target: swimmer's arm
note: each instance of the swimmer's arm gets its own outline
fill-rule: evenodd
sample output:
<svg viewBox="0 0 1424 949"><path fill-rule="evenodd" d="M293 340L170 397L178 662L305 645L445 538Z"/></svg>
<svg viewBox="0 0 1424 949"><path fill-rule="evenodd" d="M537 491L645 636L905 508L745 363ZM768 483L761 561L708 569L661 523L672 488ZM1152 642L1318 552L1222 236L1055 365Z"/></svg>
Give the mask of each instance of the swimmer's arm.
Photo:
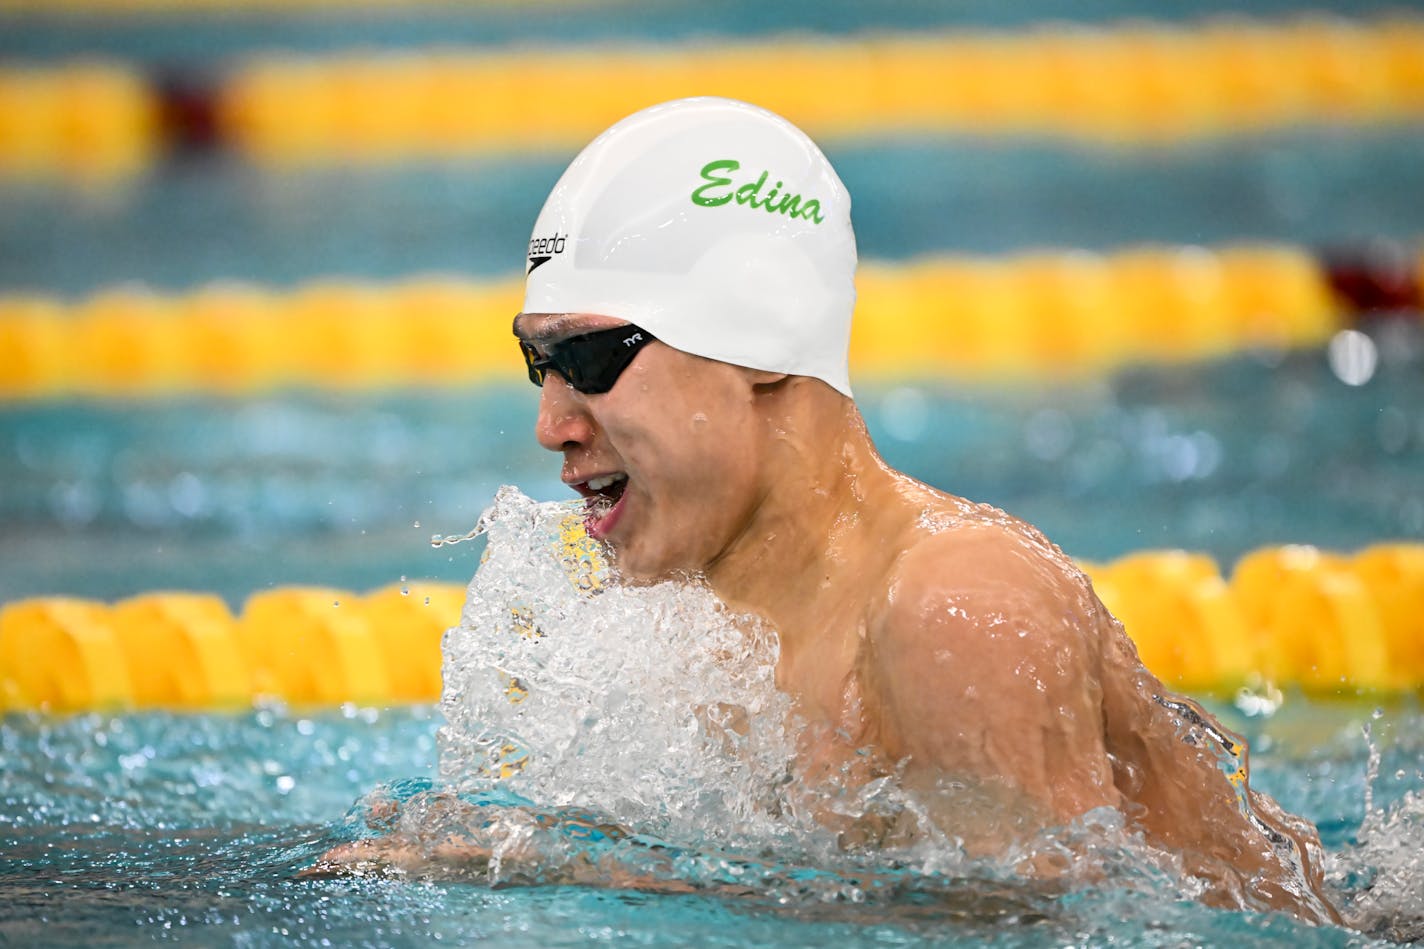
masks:
<svg viewBox="0 0 1424 949"><path fill-rule="evenodd" d="M1031 540L992 525L928 538L902 558L892 579L883 611L872 619L866 673L883 721L885 749L894 760L907 759L906 783L931 789L944 810L938 823L974 851L994 853L1042 828L1064 824L1094 807L1120 804L1103 742L1103 727L1096 657L1079 576Z"/></svg>
<svg viewBox="0 0 1424 949"><path fill-rule="evenodd" d="M696 888L671 872L677 852L656 843L640 845L622 828L577 817L560 817L519 807L504 807L486 812L448 791L422 794L422 818L412 826L391 828L402 805L397 802L381 802L375 829L387 824L384 834L338 845L325 852L313 865L296 873L298 879L375 876L476 883L499 886L581 885L664 893L686 893ZM628 842L625 846L598 846L598 842Z"/></svg>
<svg viewBox="0 0 1424 949"><path fill-rule="evenodd" d="M1186 871L1208 884L1204 902L1230 907L1240 905L1243 892L1256 904L1286 910L1315 922L1339 924L1341 918L1325 892L1322 867L1323 851L1316 829L1303 819L1287 814L1268 796L1250 789L1247 781L1228 781L1215 750L1198 741L1186 741L1180 736L1193 725L1195 709L1182 713L1179 697L1172 695L1140 662L1124 631L1113 621L1104 638L1104 698L1109 752L1130 768L1123 781L1138 805L1136 821L1153 843L1180 854ZM1242 795L1247 796L1255 821L1242 812ZM1292 866L1291 850L1300 862L1299 872ZM1220 725L1207 716L1206 723L1221 732Z"/></svg>
<svg viewBox="0 0 1424 949"><path fill-rule="evenodd" d="M699 888L673 875L672 871L653 872L657 855L645 856L636 869L613 855L576 854L553 859L533 853L502 853L496 870L494 852L487 846L455 839L432 843L413 840L399 833L344 843L326 852L315 864L296 873L297 879L321 879L341 877L392 877L449 882L465 882L499 886L526 886L577 885L655 893L690 893Z"/></svg>

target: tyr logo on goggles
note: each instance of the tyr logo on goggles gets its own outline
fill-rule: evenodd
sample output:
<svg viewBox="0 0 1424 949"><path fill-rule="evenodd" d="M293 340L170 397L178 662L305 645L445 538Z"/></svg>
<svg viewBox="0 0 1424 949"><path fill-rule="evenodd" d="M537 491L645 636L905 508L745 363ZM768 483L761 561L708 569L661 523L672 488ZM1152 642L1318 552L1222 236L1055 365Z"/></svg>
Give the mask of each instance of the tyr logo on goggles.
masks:
<svg viewBox="0 0 1424 949"><path fill-rule="evenodd" d="M656 339L650 333L632 324L624 325L577 335L549 343L536 343L520 340L519 344L527 365L530 379L536 386L542 386L548 371L555 371L572 387L583 394L599 394L608 392L639 351Z"/></svg>

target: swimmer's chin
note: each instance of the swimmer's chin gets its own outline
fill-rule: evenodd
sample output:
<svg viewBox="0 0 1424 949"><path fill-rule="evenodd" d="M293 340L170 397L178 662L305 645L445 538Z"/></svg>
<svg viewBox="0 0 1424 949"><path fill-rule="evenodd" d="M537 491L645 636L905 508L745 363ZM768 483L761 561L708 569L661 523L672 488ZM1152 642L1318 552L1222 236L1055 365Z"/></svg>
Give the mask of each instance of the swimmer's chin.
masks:
<svg viewBox="0 0 1424 949"><path fill-rule="evenodd" d="M630 554L613 543L605 543L604 547L608 554L607 565L611 581L626 587L649 587L662 583L674 583L701 586L706 585L706 572L698 567L649 563L642 561L634 554Z"/></svg>
<svg viewBox="0 0 1424 949"><path fill-rule="evenodd" d="M678 569L656 573L631 576L620 576L625 586L636 587L651 587L659 584L668 583L689 586L706 586L706 580L705 575L698 571Z"/></svg>

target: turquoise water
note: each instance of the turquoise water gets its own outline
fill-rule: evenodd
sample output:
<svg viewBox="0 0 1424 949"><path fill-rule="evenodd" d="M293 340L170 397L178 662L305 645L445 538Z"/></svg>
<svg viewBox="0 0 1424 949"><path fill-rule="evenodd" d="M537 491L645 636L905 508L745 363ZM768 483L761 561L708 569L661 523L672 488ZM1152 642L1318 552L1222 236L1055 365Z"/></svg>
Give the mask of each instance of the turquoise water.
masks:
<svg viewBox="0 0 1424 949"><path fill-rule="evenodd" d="M431 534L465 533L501 483L517 484L537 499L569 498L554 458L531 437L537 390L522 384L451 391L345 395L287 393L249 402L204 398L152 403L51 403L8 406L0 415L0 543L27 553L0 570L0 601L47 593L116 598L158 588L214 590L237 606L253 590L299 582L365 590L414 577L463 582L475 571L477 549L430 549ZM1074 557L1104 561L1142 548L1179 547L1213 554L1225 570L1244 552L1265 545L1303 542L1346 552L1381 540L1424 540L1424 335L1406 323L1375 326L1380 365L1365 385L1350 386L1334 375L1325 350L1253 354L1186 366L1130 369L1097 380L976 387L929 380L860 386L860 402L877 444L891 463L941 489L1000 506L1036 524Z"/></svg>
<svg viewBox="0 0 1424 949"><path fill-rule="evenodd" d="M115 945L168 940L197 945L431 945L435 940L509 946L587 945L924 945L951 942L1000 946L1201 944L1331 946L1364 945L1371 941L1343 930L1310 928L1281 917L1213 911L1160 891L1113 888L1055 896L984 881L903 880L893 894L855 903L839 888L792 864L757 896L653 895L572 887L491 889L477 884L421 883L377 879L298 881L292 877L331 844L354 834L339 818L364 794L385 781L434 777L437 714L428 707L303 711L274 708L228 714L41 717L9 716L0 731L7 780L0 796L0 835L6 842L0 866L0 942L43 945ZM1370 722L1382 754L1373 807L1394 808L1408 790L1424 791L1424 715L1415 701L1390 706L1375 720L1371 704L1310 703L1292 696L1274 716L1250 718L1220 703L1214 709L1251 738L1256 784L1319 824L1326 847L1349 864L1364 811L1368 748L1361 728ZM1345 905L1367 893L1367 872L1341 868L1332 873ZM1410 895L1417 939L1424 901ZM707 878L725 855L708 850Z"/></svg>
<svg viewBox="0 0 1424 949"><path fill-rule="evenodd" d="M1246 945L1355 946L1376 939L1343 929L1312 929L1283 917L1207 910L1146 871L1065 895L1036 891L994 875L946 878L903 868L806 864L798 853L757 853L752 895L731 897L709 892L750 855L683 838L685 896L562 886L495 888L479 883L293 879L331 845L367 832L358 819L367 796L394 782L438 778L437 711L417 709L262 710L206 715L8 716L1 726L0 943L111 946L170 939L186 944L429 945L438 939L515 947L594 944L697 945ZM500 483L515 482L537 497L563 498L553 458L532 445L533 388L335 397L285 393L262 401L10 406L0 426L0 516L7 549L26 551L0 575L0 600L50 592L111 598L165 586L217 590L235 604L263 586L314 581L361 589L411 576L466 581L476 568L479 545L431 549L431 533L464 533ZM861 400L878 443L892 462L944 488L1000 504L1038 523L1073 555L1101 559L1149 546L1183 546L1213 553L1224 564L1261 543L1312 542L1346 551L1385 538L1424 539L1424 387L1418 330L1386 322L1372 328L1381 356L1377 372L1360 387L1340 381L1323 351L1252 355L1176 368L1140 368L1085 382L977 388L913 381L865 388ZM1255 785L1319 825L1338 901L1373 933L1421 939L1417 860L1424 846L1424 713L1416 700L1377 701L1289 696L1274 714L1252 716L1220 699L1211 708L1251 740ZM1381 755L1372 788L1375 835L1363 834L1371 756L1366 724ZM890 881L866 895L865 878Z"/></svg>
<svg viewBox="0 0 1424 949"><path fill-rule="evenodd" d="M1282 917L1208 910L1146 873L1062 896L1004 882L1002 875L945 878L902 868L806 864L797 853L759 853L752 895L657 895L569 886L495 888L479 883L293 879L331 845L365 833L358 818L366 796L393 782L438 778L437 711L416 709L260 710L208 715L8 716L0 727L5 782L0 797L0 943L110 946L171 939L185 944L430 945L437 939L516 947L590 944L699 945L1178 945L1185 944L1361 946L1374 939L1343 929L1312 929ZM464 533L500 482L518 482L537 497L562 498L553 460L528 439L534 391L523 386L458 392L341 397L289 394L254 403L52 404L8 408L0 434L6 549L26 550L0 576L0 599L54 592L110 597L167 586L218 590L235 603L265 585L318 581L359 588L420 576L466 581L479 561L477 544L432 550L431 533ZM979 389L911 382L867 388L861 399L879 444L894 463L948 489L1001 504L1037 522L1076 556L1104 558L1147 546L1176 545L1213 552L1223 563L1262 542L1306 541L1346 550L1387 537L1423 538L1424 396L1417 330L1379 324L1380 368L1362 387L1340 382L1322 351L1254 355L1172 369L1139 369L1076 384ZM1253 716L1219 699L1212 708L1252 742L1255 785L1320 825L1339 902L1373 931L1420 938L1424 903L1409 865L1424 848L1424 783L1424 714L1417 701L1376 702L1288 697L1275 714ZM677 879L711 889L749 857L693 838L675 841L690 854ZM1372 808L1391 831L1361 841L1371 757L1366 724L1380 753ZM890 880L872 892L846 881Z"/></svg>
<svg viewBox="0 0 1424 949"><path fill-rule="evenodd" d="M827 151L853 196L855 225L862 260L889 261L937 253L1007 254L1027 248L1081 248L1106 251L1139 243L1208 244L1272 240L1324 249L1378 237L1409 241L1424 231L1424 128L1400 127L1318 127L1137 150L1035 140L998 141L941 135L827 142ZM574 149L512 157L412 164L389 168L277 173L210 156L165 164L116 193L97 198L52 187L0 188L0 287L78 297L114 283L137 279L164 290L183 292L208 281L241 278L285 288L324 274L392 280L430 271L497 278L519 275L519 241Z"/></svg>

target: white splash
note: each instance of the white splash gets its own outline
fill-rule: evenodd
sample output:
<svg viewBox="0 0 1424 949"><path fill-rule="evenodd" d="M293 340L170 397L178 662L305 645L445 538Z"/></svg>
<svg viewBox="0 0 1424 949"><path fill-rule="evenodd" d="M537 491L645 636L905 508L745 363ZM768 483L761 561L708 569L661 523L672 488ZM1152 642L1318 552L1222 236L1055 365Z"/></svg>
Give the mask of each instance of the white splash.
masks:
<svg viewBox="0 0 1424 949"><path fill-rule="evenodd" d="M441 780L461 791L480 791L498 785L547 807L584 806L642 832L729 844L764 843L791 830L782 813L781 790L787 781L793 750L785 732L790 701L774 687L777 640L756 620L729 612L705 585L691 580L636 587L612 583L600 550L581 532L582 503L537 503L507 486L480 520L489 542L483 563L471 583L461 623L445 634Z"/></svg>
<svg viewBox="0 0 1424 949"><path fill-rule="evenodd" d="M1399 942L1424 941L1424 791L1412 788L1392 804L1376 806L1374 799L1381 761L1381 747L1369 723L1363 730L1369 753L1365 792L1365 812L1354 846L1329 856L1328 871L1331 883L1350 897L1343 913L1351 926L1361 931Z"/></svg>
<svg viewBox="0 0 1424 949"><path fill-rule="evenodd" d="M1048 831L999 860L969 860L959 842L938 829L927 801L902 789L890 774L860 786L806 786L794 769L798 728L789 697L775 688L776 636L755 618L734 614L697 579L636 586L619 583L603 552L582 530L583 502L539 503L506 485L476 526L489 544L471 585L460 624L445 636L440 769L442 784L457 792L509 791L547 813L582 807L635 833L676 843L841 865L838 833L816 820L817 810L838 815L848 827L867 817L871 827L913 829L908 836L880 842L880 857L927 874L1014 877L1019 862L1051 859L1064 875L1090 878L1126 861L1135 865L1137 882L1159 887L1162 855L1146 852L1115 813L1087 815L1072 826ZM958 800L949 781L944 800Z"/></svg>

